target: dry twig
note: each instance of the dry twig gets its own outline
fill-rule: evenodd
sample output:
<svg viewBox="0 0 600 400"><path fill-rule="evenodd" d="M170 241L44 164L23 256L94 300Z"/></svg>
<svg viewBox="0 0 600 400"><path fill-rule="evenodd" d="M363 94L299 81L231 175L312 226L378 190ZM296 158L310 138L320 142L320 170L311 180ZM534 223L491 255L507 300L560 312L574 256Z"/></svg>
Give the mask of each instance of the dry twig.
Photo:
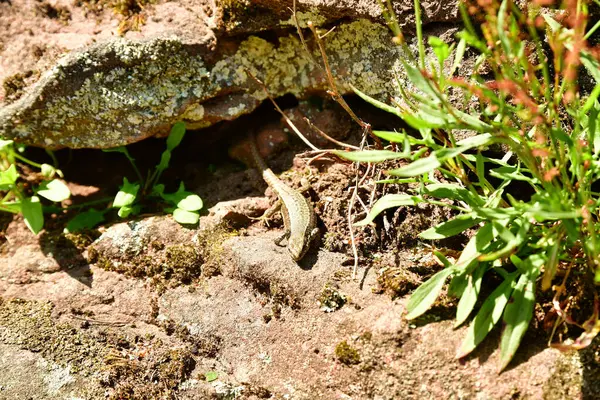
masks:
<svg viewBox="0 0 600 400"><path fill-rule="evenodd" d="M265 93L276 109L285 120L288 125L297 135L300 139L312 149L316 151L321 150L315 146L298 130L289 117L288 117L274 100L270 94L265 84L256 77L246 68L245 72L249 75L261 86Z"/></svg>

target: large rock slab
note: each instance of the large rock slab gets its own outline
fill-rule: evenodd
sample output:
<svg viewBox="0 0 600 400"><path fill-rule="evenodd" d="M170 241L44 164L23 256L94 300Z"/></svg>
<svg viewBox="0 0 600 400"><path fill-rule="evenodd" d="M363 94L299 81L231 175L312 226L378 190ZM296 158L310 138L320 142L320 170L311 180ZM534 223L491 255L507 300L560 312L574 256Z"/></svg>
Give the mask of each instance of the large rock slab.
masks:
<svg viewBox="0 0 600 400"><path fill-rule="evenodd" d="M108 148L135 142L150 136L167 134L172 123L183 119L190 128L201 128L251 112L266 98L265 90L250 77L249 72L264 82L270 94L275 97L290 93L298 97L329 89L325 72L321 65L321 54L308 31L306 48L299 39L292 21L288 2L279 1L241 2L224 2L228 7L210 2L189 0L180 3L160 2L146 11L150 16L139 32L128 33L125 37L106 38L115 25L109 21L97 28L98 43L90 44L82 39L67 43L67 55L29 64L15 71L36 71L20 78L24 87L22 96L14 102L7 95L0 111L0 136L28 144L50 148ZM324 40L332 72L342 93L349 93L351 84L368 94L385 98L391 94L392 67L404 56L392 42L388 29L382 22L376 1L346 1L331 5L329 1L298 1L298 23L304 27L309 19L318 24L335 23L335 28ZM456 3L432 2L424 4L426 19L431 21L456 20ZM410 21L411 8L403 1L394 3L402 22ZM8 12L16 10L16 3L0 4ZM250 35L251 32L271 30L272 34ZM83 35L93 41L96 35L83 31ZM340 18L353 18L350 22L337 23ZM12 52L7 58L17 62Z"/></svg>

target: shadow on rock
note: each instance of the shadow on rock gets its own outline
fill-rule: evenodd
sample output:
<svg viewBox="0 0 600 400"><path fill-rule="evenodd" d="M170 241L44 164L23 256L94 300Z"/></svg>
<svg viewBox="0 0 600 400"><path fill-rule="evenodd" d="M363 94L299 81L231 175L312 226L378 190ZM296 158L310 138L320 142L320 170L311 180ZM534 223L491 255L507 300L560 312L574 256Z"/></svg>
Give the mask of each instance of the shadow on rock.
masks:
<svg viewBox="0 0 600 400"><path fill-rule="evenodd" d="M72 277L87 286L91 286L93 278L88 262L83 253L98 235L92 232L72 234L68 233L42 232L39 236L39 241L40 247L45 256L53 258L60 267L60 268Z"/></svg>
<svg viewBox="0 0 600 400"><path fill-rule="evenodd" d="M581 381L582 399L587 400L597 399L600 398L600 338L596 337L590 346L580 351L579 352L580 360L583 365L582 372L583 370Z"/></svg>

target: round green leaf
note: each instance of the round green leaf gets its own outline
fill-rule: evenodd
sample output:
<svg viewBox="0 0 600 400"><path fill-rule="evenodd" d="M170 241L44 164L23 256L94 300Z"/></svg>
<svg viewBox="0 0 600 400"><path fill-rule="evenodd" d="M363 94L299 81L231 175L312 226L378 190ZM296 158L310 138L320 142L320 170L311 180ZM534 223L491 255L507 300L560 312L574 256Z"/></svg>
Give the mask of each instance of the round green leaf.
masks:
<svg viewBox="0 0 600 400"><path fill-rule="evenodd" d="M113 202L113 208L121 208L133 204L135 200L140 187L140 184L130 183L125 177L123 180L123 184L116 196Z"/></svg>
<svg viewBox="0 0 600 400"><path fill-rule="evenodd" d="M43 227L44 219L42 210L42 206L38 197L33 195L31 198L26 198L22 201L21 208L22 213L26 224L29 229L35 234L39 233Z"/></svg>
<svg viewBox="0 0 600 400"><path fill-rule="evenodd" d="M11 190L19 177L15 164L11 164L5 171L0 171L0 190L4 191Z"/></svg>
<svg viewBox="0 0 600 400"><path fill-rule="evenodd" d="M53 178L56 173L56 169L51 165L45 163L41 165L41 172L44 177L49 178Z"/></svg>
<svg viewBox="0 0 600 400"><path fill-rule="evenodd" d="M55 180L43 182L39 187L37 191L37 194L49 200L56 202L60 202L65 200L69 198L71 193L68 187L61 180Z"/></svg>
<svg viewBox="0 0 600 400"><path fill-rule="evenodd" d="M8 140L0 139L0 151L3 151L7 149L11 146L12 146L13 142L12 140Z"/></svg>
<svg viewBox="0 0 600 400"><path fill-rule="evenodd" d="M218 379L218 373L214 371L209 371L205 373L205 379L207 382L211 382L217 379Z"/></svg>
<svg viewBox="0 0 600 400"><path fill-rule="evenodd" d="M67 225L65 229L64 228L65 233L70 233L80 231L86 229L91 229L104 220L104 211L100 211L93 209L80 213L70 220Z"/></svg>
<svg viewBox="0 0 600 400"><path fill-rule="evenodd" d="M199 219L199 215L198 213L185 210L181 209L182 208L178 208L173 211L173 216L176 221L181 224L186 224L193 225L198 223Z"/></svg>
<svg viewBox="0 0 600 400"><path fill-rule="evenodd" d="M203 203L201 199L198 195L193 194L189 194L186 196L177 203L177 207L184 210L189 211L198 211L203 207Z"/></svg>

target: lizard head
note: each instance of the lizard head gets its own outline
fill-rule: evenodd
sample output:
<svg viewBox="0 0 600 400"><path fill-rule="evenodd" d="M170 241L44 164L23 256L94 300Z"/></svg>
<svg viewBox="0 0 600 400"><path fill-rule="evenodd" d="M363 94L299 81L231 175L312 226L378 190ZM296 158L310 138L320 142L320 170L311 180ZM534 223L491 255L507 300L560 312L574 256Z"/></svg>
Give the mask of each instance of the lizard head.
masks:
<svg viewBox="0 0 600 400"><path fill-rule="evenodd" d="M309 247L305 245L304 238L289 238L287 247L292 259L297 262L300 261L307 251Z"/></svg>

